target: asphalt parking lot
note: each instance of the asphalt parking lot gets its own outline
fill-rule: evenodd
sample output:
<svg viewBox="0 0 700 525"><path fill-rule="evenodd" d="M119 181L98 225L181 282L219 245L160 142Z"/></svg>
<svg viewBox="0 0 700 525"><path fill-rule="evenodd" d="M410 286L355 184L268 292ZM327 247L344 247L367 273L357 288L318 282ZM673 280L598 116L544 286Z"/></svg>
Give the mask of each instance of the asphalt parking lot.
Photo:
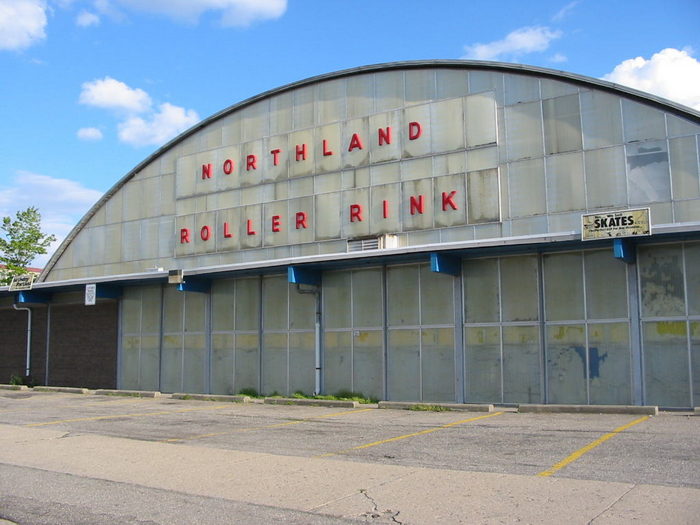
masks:
<svg viewBox="0 0 700 525"><path fill-rule="evenodd" d="M683 490L682 501L689 500L695 517L700 512L700 418L691 412L662 412L652 417L626 414L532 414L498 409L490 413L381 410L370 406L346 409L171 399L0 391L0 468L26 478L71 475L70 479L54 481L67 487L79 480L95 480L86 493L98 490L97 484L107 480L132 486L148 487L150 477L138 478L133 468L118 471L111 460L100 467L100 458L114 447L121 449L126 464L144 449L148 461L158 456L198 460L189 469L194 479L197 465L204 466L211 456L255 458L255 466L270 461L283 477L286 464L297 476L309 465L309 478L337 468L342 471L390 473L394 480L402 472L434 473L439 480L453 476L500 475L515 483L532 488L543 478ZM245 497L231 493L230 500L239 504L238 513L260 523L275 518L291 522L309 523L322 519L389 522L423 522L420 513L401 521L371 499L365 489L343 489L341 493L297 505L284 503L295 496L273 492L284 489L260 486L257 493ZM0 516L21 523L43 523L36 499L22 500L11 483L0 485ZM347 510L336 502L349 502L356 491L372 507L363 513ZM175 496L167 473L153 472L153 480L165 477L168 481L154 482L147 490L167 490L162 502ZM90 504L71 504L77 514L64 518L69 523L89 518ZM202 491L181 490L186 484L176 485L175 492L227 499L227 491L204 494ZM69 504L57 498L56 511ZM240 505L257 505L244 513ZM265 512L282 512L282 516L273 516ZM70 450L83 459L73 460ZM260 493L270 489L268 498ZM50 497L50 489L42 497Z"/></svg>

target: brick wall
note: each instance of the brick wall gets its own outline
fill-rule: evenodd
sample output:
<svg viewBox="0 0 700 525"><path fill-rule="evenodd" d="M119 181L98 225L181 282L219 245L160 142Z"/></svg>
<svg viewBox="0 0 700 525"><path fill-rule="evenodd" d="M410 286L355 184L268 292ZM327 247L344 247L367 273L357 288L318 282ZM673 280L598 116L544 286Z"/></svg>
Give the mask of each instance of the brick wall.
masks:
<svg viewBox="0 0 700 525"><path fill-rule="evenodd" d="M51 333L49 363L49 385L58 386L73 386L89 388L116 388L117 370L118 320L118 304L115 300L93 306L75 305L53 305L51 311Z"/></svg>
<svg viewBox="0 0 700 525"><path fill-rule="evenodd" d="M0 383L9 383L11 375L24 376L26 367L26 358L27 312L2 308L0 312ZM32 307L32 345L30 359L30 366L31 376L36 384L44 384L45 374L46 328L47 307Z"/></svg>

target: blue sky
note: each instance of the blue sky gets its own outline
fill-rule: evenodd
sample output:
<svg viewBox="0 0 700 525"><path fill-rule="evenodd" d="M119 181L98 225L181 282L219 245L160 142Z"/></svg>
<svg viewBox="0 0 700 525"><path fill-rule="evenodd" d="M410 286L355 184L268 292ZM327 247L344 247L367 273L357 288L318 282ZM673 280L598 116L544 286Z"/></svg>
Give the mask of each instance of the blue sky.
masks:
<svg viewBox="0 0 700 525"><path fill-rule="evenodd" d="M34 204L44 216L44 229L62 239L103 192L157 148L198 121L257 93L319 74L370 64L405 60L466 58L530 64L615 81L669 98L700 110L700 0L635 1L585 0L572 1L392 0L356 1L319 0L0 0L0 217Z"/></svg>

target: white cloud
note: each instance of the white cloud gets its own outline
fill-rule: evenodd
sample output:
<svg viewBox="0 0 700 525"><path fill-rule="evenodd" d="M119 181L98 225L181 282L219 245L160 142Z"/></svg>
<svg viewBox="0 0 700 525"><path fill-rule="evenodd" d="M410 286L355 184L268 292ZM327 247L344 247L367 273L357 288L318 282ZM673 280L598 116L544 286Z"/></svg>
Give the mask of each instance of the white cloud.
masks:
<svg viewBox="0 0 700 525"><path fill-rule="evenodd" d="M247 26L258 20L276 19L282 16L287 8L287 0L114 0L121 5L132 9L162 14L177 19L189 22L196 23L201 14L207 11L216 11L221 13L221 23L226 26L237 26L242 27Z"/></svg>
<svg viewBox="0 0 700 525"><path fill-rule="evenodd" d="M46 2L42 0L0 0L0 50L21 50L39 42L46 37L45 29L47 24L46 9Z"/></svg>
<svg viewBox="0 0 700 525"><path fill-rule="evenodd" d="M108 109L120 110L130 113L141 113L150 109L152 103L149 95L144 91L140 89L134 89L122 82L106 76L105 78L83 83L81 92L79 102L86 105Z"/></svg>
<svg viewBox="0 0 700 525"><path fill-rule="evenodd" d="M573 10L580 2L579 0L576 0L569 3L562 8L552 17L552 21L559 22L568 17Z"/></svg>
<svg viewBox="0 0 700 525"><path fill-rule="evenodd" d="M86 128L80 128L77 132L77 137L82 140L91 141L98 141L102 139L103 135L100 129L92 127L88 127Z"/></svg>
<svg viewBox="0 0 700 525"><path fill-rule="evenodd" d="M649 59L638 57L626 60L615 67L612 72L605 75L603 79L657 95L685 105L700 111L700 62L692 56L692 49L681 50L668 48L655 54Z"/></svg>
<svg viewBox="0 0 700 525"><path fill-rule="evenodd" d="M568 57L567 56L560 53L557 53L550 58L550 62L557 63L563 63L568 61Z"/></svg>
<svg viewBox="0 0 700 525"><path fill-rule="evenodd" d="M143 90L130 87L126 84L110 77L83 83L79 102L87 105L116 111L120 117L118 128L118 140L134 146L161 145L199 121L200 117L195 110L187 109L168 103L160 104L155 110L149 94ZM78 132L81 139L98 140L103 134L96 128L84 128Z"/></svg>
<svg viewBox="0 0 700 525"><path fill-rule="evenodd" d="M468 59L487 60L492 60L508 58L513 59L521 55L536 52L545 51L549 46L551 41L563 36L561 31L554 31L547 27L536 26L534 27L525 27L517 29L508 34L504 39L484 44L479 43L465 47L465 54L462 58Z"/></svg>
<svg viewBox="0 0 700 525"><path fill-rule="evenodd" d="M195 110L189 110L167 103L159 105L159 110L145 118L133 116L119 124L119 137L121 141L135 146L148 145L161 145L201 120Z"/></svg>
<svg viewBox="0 0 700 525"><path fill-rule="evenodd" d="M100 18L96 14L86 11L81 11L76 18L76 24L80 27L85 27L96 26L100 24Z"/></svg>
<svg viewBox="0 0 700 525"><path fill-rule="evenodd" d="M39 257L33 262L34 266L40 267L45 265L51 254L90 208L102 196L102 192L88 188L75 181L47 176L24 171L19 171L10 185L0 186L0 217L10 216L14 217L17 211L23 210L31 206L37 207L42 217L42 232L56 235L57 241L50 246L48 254Z"/></svg>

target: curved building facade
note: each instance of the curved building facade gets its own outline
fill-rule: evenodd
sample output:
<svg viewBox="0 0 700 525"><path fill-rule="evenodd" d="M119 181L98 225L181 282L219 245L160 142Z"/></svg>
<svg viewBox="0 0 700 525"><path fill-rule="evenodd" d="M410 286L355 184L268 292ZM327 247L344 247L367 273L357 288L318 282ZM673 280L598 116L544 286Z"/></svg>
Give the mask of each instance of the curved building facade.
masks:
<svg viewBox="0 0 700 525"><path fill-rule="evenodd" d="M128 389L231 394L248 388L266 394L358 392L378 399L442 402L637 404L683 407L700 405L700 185L698 152L700 114L684 107L603 81L533 67L462 61L428 61L369 66L316 77L256 96L214 115L160 149L123 178L90 211L60 247L30 292L0 291L0 316L21 325L24 314L11 305L27 306L40 321L31 348L34 377L48 384L85 382ZM18 342L5 350L4 361L23 350ZM95 304L85 305L86 287Z"/></svg>

